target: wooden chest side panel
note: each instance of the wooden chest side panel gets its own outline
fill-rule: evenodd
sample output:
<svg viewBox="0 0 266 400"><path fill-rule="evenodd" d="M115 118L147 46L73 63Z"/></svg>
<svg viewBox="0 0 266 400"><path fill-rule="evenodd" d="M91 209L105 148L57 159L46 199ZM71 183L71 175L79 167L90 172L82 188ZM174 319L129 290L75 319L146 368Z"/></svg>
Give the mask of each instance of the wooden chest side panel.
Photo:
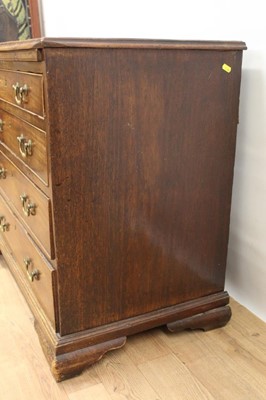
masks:
<svg viewBox="0 0 266 400"><path fill-rule="evenodd" d="M111 49L45 49L47 80L48 111L50 122L51 167L56 249L58 261L58 282L60 334L68 334L183 302L223 290L227 248L235 146L242 53L238 51ZM230 73L221 68L224 62L232 68Z"/></svg>

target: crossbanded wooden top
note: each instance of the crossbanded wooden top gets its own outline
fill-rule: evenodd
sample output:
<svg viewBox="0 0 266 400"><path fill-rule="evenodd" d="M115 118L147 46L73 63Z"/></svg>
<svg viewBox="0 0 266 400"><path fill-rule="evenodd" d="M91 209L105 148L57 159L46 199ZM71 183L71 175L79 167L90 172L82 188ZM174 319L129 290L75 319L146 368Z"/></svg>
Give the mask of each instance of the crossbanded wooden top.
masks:
<svg viewBox="0 0 266 400"><path fill-rule="evenodd" d="M134 39L100 39L78 38L50 38L42 37L44 38L32 39L24 41L17 41L0 43L0 51L9 51L24 50L48 48L54 47L61 48L77 47L92 48L133 48L156 49L169 49L212 50L228 51L235 50L244 50L247 48L245 43L241 41L194 41L166 40Z"/></svg>

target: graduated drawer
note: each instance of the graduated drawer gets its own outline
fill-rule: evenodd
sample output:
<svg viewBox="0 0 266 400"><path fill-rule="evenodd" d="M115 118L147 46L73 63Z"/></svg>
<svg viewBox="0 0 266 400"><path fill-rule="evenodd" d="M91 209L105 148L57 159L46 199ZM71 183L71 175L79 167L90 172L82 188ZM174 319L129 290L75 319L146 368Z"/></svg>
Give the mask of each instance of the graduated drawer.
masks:
<svg viewBox="0 0 266 400"><path fill-rule="evenodd" d="M10 249L9 254L15 261L19 271L38 300L51 322L54 324L54 312L53 289L53 282L55 278L55 272L53 268L42 254L37 248L27 233L6 204L0 195L0 232L3 239Z"/></svg>
<svg viewBox="0 0 266 400"><path fill-rule="evenodd" d="M27 167L47 185L48 183L47 153L46 133L4 111L0 110L0 138L3 145L5 146L21 160L25 163Z"/></svg>
<svg viewBox="0 0 266 400"><path fill-rule="evenodd" d="M0 174L1 178L0 187L4 196L9 200L34 236L38 243L46 252L49 258L54 258L53 241L52 235L50 202L49 198L45 195L24 175L20 171L4 154L0 152Z"/></svg>
<svg viewBox="0 0 266 400"><path fill-rule="evenodd" d="M28 73L16 71L0 70L0 98L19 107L31 112L40 116L44 116L43 86L43 76L40 74Z"/></svg>

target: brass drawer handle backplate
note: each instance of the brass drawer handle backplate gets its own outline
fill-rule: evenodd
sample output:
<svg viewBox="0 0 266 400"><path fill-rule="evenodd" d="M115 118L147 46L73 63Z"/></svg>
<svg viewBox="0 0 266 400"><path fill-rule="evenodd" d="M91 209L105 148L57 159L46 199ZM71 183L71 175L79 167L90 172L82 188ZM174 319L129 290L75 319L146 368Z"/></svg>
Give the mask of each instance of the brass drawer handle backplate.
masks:
<svg viewBox="0 0 266 400"><path fill-rule="evenodd" d="M0 167L0 179L6 179L6 171L7 173L6 169L5 169L2 167Z"/></svg>
<svg viewBox="0 0 266 400"><path fill-rule="evenodd" d="M31 272L29 269L32 264L32 260L28 257L23 260L26 267L27 276L32 283L34 279L39 280L40 276L40 272L38 269L34 269L32 268Z"/></svg>
<svg viewBox="0 0 266 400"><path fill-rule="evenodd" d="M33 144L31 140L27 140L23 135L22 133L21 135L17 137L17 139L19 143L19 150L21 154L24 158L32 155L32 148Z"/></svg>
<svg viewBox="0 0 266 400"><path fill-rule="evenodd" d="M13 91L14 89L15 96L15 100L18 105L20 105L27 102L27 98L29 90L28 86L25 83L22 87L17 81L17 83L12 85Z"/></svg>
<svg viewBox="0 0 266 400"><path fill-rule="evenodd" d="M9 224L10 223L6 222L6 218L4 216L0 216L0 230L3 232L5 232L9 230Z"/></svg>
<svg viewBox="0 0 266 400"><path fill-rule="evenodd" d="M31 203L29 198L26 194L22 194L21 196L20 194L20 201L21 199L23 213L27 216L32 216L36 215L36 205L35 203Z"/></svg>
<svg viewBox="0 0 266 400"><path fill-rule="evenodd" d="M0 117L0 132L3 132L4 122Z"/></svg>

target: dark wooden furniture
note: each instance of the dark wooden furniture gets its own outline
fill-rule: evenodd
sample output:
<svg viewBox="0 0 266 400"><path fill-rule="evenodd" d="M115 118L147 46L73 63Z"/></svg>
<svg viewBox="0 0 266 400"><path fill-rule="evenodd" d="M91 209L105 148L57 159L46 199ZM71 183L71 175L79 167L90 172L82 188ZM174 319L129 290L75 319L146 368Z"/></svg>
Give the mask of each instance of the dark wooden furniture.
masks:
<svg viewBox="0 0 266 400"><path fill-rule="evenodd" d="M35 317L37 332L55 378L61 380L78 373L86 366L96 361L107 351L122 346L128 335L165 324L172 331L188 328L209 329L224 325L230 318L229 298L224 287L240 85L242 52L246 45L241 42L202 42L111 40L80 40L43 39L0 44L0 187L0 240L2 252Z"/></svg>

